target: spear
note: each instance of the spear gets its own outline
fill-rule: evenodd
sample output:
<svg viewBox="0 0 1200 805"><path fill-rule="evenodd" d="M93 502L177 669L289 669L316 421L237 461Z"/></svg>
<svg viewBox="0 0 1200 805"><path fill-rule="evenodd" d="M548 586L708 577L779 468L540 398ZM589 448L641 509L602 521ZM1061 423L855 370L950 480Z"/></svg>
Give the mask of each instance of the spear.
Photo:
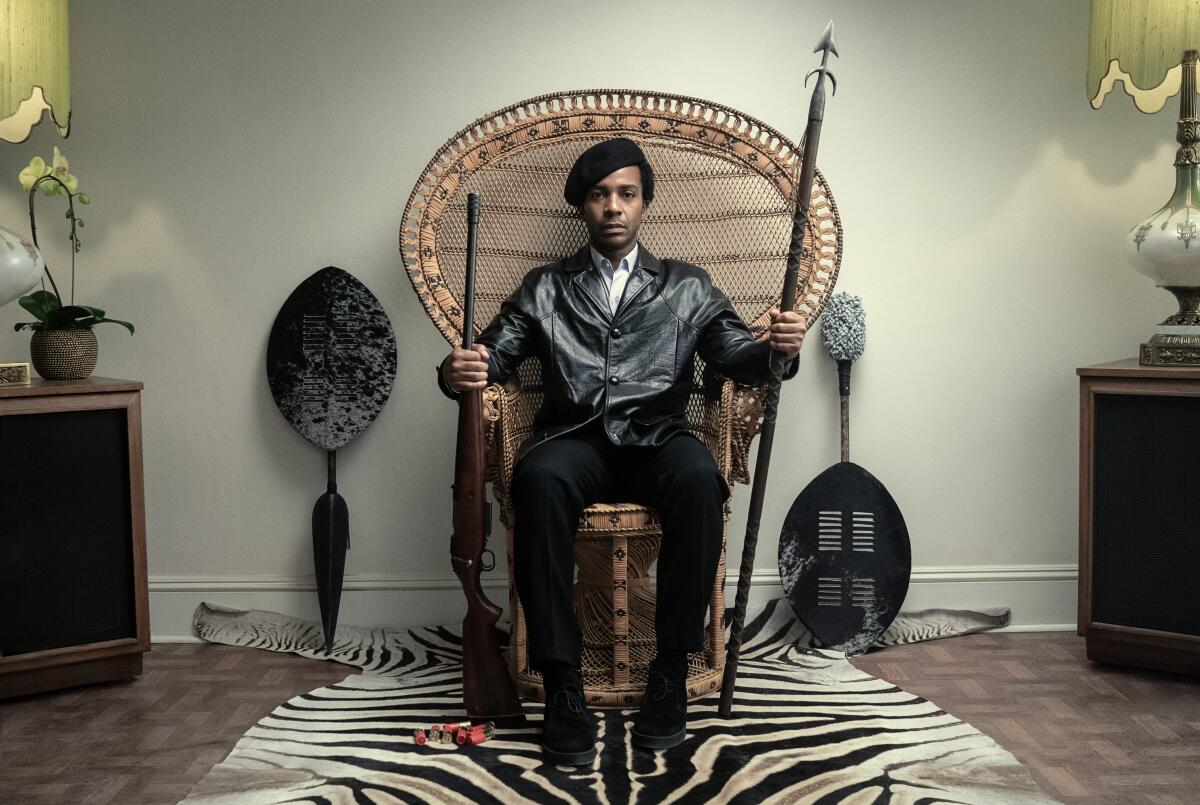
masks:
<svg viewBox="0 0 1200 805"><path fill-rule="evenodd" d="M770 377L765 402L737 591L723 678L719 712L724 717L730 717L745 618L773 442L781 382L784 364L779 353L772 352ZM829 55L839 55L834 42L834 24L830 21L813 53L822 53L821 66L806 75L805 84L814 73L817 77L810 103L808 121L805 133L800 175L796 190L796 203L780 309L785 312L793 310L803 249L804 237L808 228L808 211L825 102L824 79L828 77L836 94L836 78L828 69Z"/></svg>

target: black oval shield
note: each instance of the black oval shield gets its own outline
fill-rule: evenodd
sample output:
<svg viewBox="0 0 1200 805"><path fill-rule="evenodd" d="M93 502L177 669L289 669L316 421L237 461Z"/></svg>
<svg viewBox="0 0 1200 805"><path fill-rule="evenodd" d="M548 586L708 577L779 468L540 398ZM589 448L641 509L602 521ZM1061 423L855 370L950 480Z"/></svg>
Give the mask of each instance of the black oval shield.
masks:
<svg viewBox="0 0 1200 805"><path fill-rule="evenodd" d="M898 506L881 482L862 467L845 461L823 471L797 496L784 522L779 543L779 570L784 592L797 616L821 645L853 655L863 653L882 634L896 616L906 596L911 572L911 551L907 529Z"/></svg>
<svg viewBox="0 0 1200 805"><path fill-rule="evenodd" d="M267 374L271 392L281 413L304 438L322 449L336 450L355 438L375 420L390 396L396 373L396 344L390 321L380 302L365 285L341 268L327 267L311 275L295 289L282 306L271 331L267 351Z"/></svg>

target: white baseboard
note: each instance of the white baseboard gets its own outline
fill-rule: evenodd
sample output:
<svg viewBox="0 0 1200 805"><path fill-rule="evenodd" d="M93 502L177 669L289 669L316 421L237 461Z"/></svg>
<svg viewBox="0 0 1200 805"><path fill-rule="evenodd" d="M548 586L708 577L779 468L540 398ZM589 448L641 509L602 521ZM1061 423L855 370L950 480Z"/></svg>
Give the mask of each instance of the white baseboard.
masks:
<svg viewBox="0 0 1200 805"><path fill-rule="evenodd" d="M913 610L937 607L971 609L1011 607L1014 621L1007 631L1069 631L1075 629L1077 569L1074 564L1048 565L1004 565L914 568L903 610ZM165 643L197 641L191 626L193 611L203 601L234 608L271 610L311 620L320 619L313 577L255 576L152 576L149 581L152 641ZM348 575L344 582L339 622L362 626L412 626L455 622L465 615L465 602L456 576L450 573L417 575ZM783 595L776 570L764 569L753 573L750 601L751 606ZM494 602L506 607L507 579L490 573L483 586ZM727 576L727 594L731 604L737 583L736 570Z"/></svg>

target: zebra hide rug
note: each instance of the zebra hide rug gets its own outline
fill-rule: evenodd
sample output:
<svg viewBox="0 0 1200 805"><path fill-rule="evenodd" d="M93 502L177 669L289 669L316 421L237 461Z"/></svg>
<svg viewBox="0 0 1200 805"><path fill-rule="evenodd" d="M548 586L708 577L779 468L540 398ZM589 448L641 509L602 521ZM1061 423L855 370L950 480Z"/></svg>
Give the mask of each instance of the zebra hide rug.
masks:
<svg viewBox="0 0 1200 805"><path fill-rule="evenodd" d="M930 702L857 670L840 651L810 648L786 600L776 600L747 620L732 720L717 716L717 694L689 705L687 741L657 754L630 746L631 711L599 711L599 754L592 768L570 769L543 764L539 741L542 704L527 701L525 727L498 730L495 739L474 747L413 744L414 729L465 719L461 696L461 637L456 628L436 627L404 630L339 627L332 659L361 668L364 672L290 700L257 723L183 801L189 805L256 805L268 803L647 803L989 803L1000 805L1055 802L1041 792L1025 768L997 743ZM198 634L209 641L324 657L320 625L273 613L231 610L202 604L194 616ZM891 638L897 641L994 627L1008 615L980 613L960 623L947 611L930 610Z"/></svg>

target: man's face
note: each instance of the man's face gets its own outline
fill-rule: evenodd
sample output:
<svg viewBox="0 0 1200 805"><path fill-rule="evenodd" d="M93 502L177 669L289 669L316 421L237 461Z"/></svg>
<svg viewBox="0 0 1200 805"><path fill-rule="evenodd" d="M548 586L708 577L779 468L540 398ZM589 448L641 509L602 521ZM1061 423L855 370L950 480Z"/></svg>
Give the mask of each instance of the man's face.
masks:
<svg viewBox="0 0 1200 805"><path fill-rule="evenodd" d="M640 168L633 165L616 170L602 179L589 189L585 196L580 210L581 216L587 227L591 244L601 253L615 263L632 249L637 240L637 233L647 206L643 196Z"/></svg>

